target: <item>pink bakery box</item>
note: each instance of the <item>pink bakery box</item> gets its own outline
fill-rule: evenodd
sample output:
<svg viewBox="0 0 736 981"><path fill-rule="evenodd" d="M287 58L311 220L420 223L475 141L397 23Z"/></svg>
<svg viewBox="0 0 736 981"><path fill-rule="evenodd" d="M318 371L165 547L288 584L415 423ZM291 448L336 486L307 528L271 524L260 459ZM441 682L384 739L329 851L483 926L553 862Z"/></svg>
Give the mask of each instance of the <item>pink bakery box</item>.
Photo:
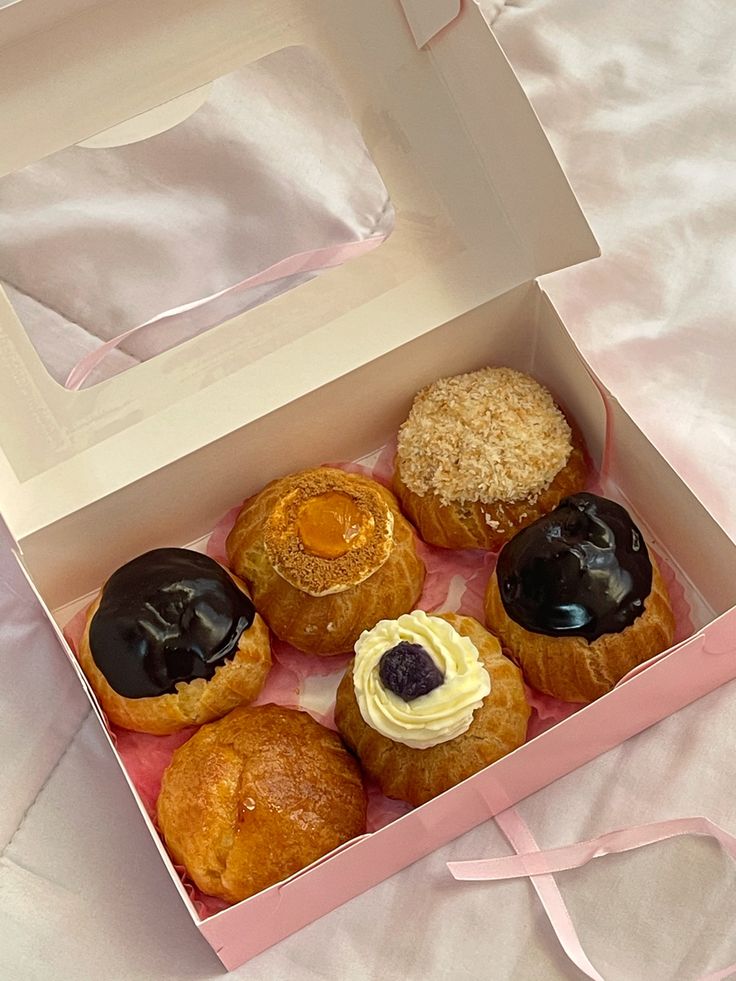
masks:
<svg viewBox="0 0 736 981"><path fill-rule="evenodd" d="M87 390L67 391L48 376L6 297L0 292L0 502L22 566L85 690L174 885L198 929L230 969L436 848L736 676L736 581L723 573L736 565L736 547L589 368L535 277L598 255L596 243L515 77L475 5L454 0L341 0L183 3L172 0L120 0L102 5L74 4L69 15L34 33L40 3L25 0L26 32L16 4L8 33L0 10L4 99L0 169L3 175L197 89L224 73L289 45L309 45L327 59L397 209L395 230L381 247ZM61 629L116 567L149 548L175 544L201 546L224 513L275 476L326 461L358 459L391 441L418 388L439 377L496 363L527 371L549 386L581 428L605 490L625 503L679 584L688 604L692 634L627 678L617 688L438 798L337 850L296 875L232 907L202 918L163 846ZM275 322L289 327L283 343L258 356L241 338Z"/></svg>

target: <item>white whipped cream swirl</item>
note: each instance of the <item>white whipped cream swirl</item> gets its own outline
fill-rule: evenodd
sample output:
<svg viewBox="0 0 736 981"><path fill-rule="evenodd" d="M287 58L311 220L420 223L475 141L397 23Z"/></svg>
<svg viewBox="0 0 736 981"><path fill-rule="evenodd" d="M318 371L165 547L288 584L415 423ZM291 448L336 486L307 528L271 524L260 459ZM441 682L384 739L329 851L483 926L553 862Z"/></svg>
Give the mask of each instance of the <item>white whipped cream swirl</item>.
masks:
<svg viewBox="0 0 736 981"><path fill-rule="evenodd" d="M363 632L356 643L353 676L355 694L362 718L372 728L393 741L418 749L426 749L455 738L470 727L474 714L491 690L491 679L479 656L478 650L470 639L457 632L448 621L415 610L394 620L381 620L370 630ZM379 673L381 657L402 641L422 645L444 676L443 683L428 693L408 702L383 686Z"/></svg>

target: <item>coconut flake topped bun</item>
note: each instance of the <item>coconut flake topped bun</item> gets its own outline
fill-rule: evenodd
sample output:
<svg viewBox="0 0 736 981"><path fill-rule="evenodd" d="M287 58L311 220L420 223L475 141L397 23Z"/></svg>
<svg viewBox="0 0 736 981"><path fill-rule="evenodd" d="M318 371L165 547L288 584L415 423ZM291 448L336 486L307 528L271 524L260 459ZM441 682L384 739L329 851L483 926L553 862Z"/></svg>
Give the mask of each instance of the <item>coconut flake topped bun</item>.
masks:
<svg viewBox="0 0 736 981"><path fill-rule="evenodd" d="M405 513L416 525L424 541L448 548L483 548L496 551L519 530L554 508L564 497L584 489L587 471L583 441L545 387L526 374L509 368L491 367L437 381L417 393L408 417L399 430L393 485Z"/></svg>

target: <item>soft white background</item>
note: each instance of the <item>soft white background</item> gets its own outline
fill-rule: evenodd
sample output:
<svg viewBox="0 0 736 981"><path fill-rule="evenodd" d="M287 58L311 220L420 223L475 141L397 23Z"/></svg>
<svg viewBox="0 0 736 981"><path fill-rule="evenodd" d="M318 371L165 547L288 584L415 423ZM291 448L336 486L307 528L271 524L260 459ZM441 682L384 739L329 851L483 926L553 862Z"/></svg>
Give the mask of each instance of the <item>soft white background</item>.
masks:
<svg viewBox="0 0 736 981"><path fill-rule="evenodd" d="M493 26L531 98L603 247L603 259L550 277L545 284L592 364L671 462L686 471L696 491L734 537L736 516L732 488L736 475L736 269L735 73L736 5L730 0L679 4L667 0L519 0L505 6ZM86 707L75 680L4 552L0 558L0 647L2 687L0 725L0 979L205 980L219 976L219 962L192 929ZM491 821L255 959L233 975L240 979L525 979L579 977L564 958L528 882L458 885L444 869L447 859L502 854L508 849ZM612 858L558 878L588 954L606 979L687 980L736 960L736 870L708 840L683 840ZM520 809L542 845L558 844L637 821L702 812L736 832L736 685L732 683L523 803Z"/></svg>

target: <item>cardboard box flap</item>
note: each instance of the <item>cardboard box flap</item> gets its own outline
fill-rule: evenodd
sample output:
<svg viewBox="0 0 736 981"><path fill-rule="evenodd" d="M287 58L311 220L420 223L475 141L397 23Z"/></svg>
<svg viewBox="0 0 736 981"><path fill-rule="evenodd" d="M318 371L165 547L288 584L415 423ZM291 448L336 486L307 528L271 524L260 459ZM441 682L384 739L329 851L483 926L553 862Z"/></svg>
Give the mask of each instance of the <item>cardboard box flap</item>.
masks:
<svg viewBox="0 0 736 981"><path fill-rule="evenodd" d="M0 507L17 541L49 524L398 347L525 281L598 254L596 243L525 96L475 4L464 4L461 15L420 51L398 0L322 0L306 5L296 0L155 0L118 0L79 11L42 32L7 45L0 61L0 82L5 110L0 119L0 173L8 173L205 85L214 78L290 45L305 45L322 55L339 85L397 211L394 232L381 247L89 390L67 392L47 375L6 297L0 297ZM262 341L257 348L243 340L255 337Z"/></svg>
<svg viewBox="0 0 736 981"><path fill-rule="evenodd" d="M36 33L46 30L51 26L69 16L94 5L99 0L54 0L53 4L45 0L0 0L0 48Z"/></svg>
<svg viewBox="0 0 736 981"><path fill-rule="evenodd" d="M459 16L461 9L461 0L400 0L416 43L420 48L425 45Z"/></svg>

